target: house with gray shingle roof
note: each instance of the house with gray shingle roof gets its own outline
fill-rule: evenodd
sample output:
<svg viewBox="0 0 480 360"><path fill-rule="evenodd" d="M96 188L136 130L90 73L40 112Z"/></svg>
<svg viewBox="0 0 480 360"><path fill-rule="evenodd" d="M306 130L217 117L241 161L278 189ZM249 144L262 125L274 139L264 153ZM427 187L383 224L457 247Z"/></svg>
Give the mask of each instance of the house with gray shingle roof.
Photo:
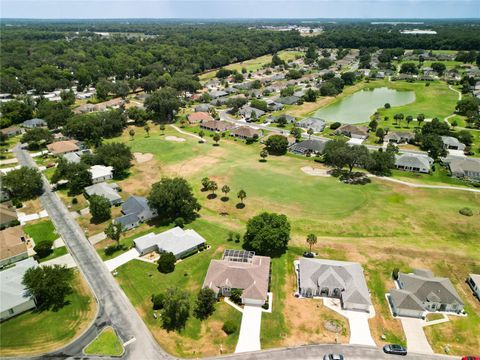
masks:
<svg viewBox="0 0 480 360"><path fill-rule="evenodd" d="M429 270L420 270L416 269L413 273L406 274L400 272L396 281L398 288L390 290L389 301L394 316L401 316L423 318L427 312L437 312L435 311L461 313L463 310L464 303L448 278L436 277Z"/></svg>
<svg viewBox="0 0 480 360"><path fill-rule="evenodd" d="M338 261L322 259L317 259L301 258L298 262L299 284L299 292L302 297L329 297L341 299L342 308L349 310L365 311L369 312L372 305L368 288L364 277L363 270L360 264L352 262Z"/></svg>
<svg viewBox="0 0 480 360"><path fill-rule="evenodd" d="M276 100L276 102L286 105L292 105L297 104L298 100L299 102L300 97L294 96L289 96L287 97L281 97Z"/></svg>
<svg viewBox="0 0 480 360"><path fill-rule="evenodd" d="M442 141L444 148L444 149L461 150L465 150L466 145L460 142L457 138L449 136L441 136Z"/></svg>
<svg viewBox="0 0 480 360"><path fill-rule="evenodd" d="M431 166L433 163L433 159L425 155L419 154L415 154L408 153L400 155L395 155L395 166L397 169L424 173L429 173Z"/></svg>
<svg viewBox="0 0 480 360"><path fill-rule="evenodd" d="M123 202L121 197L118 193L119 186L115 183L108 183L102 182L87 187L84 189L88 198L93 195L97 195L105 197L109 201L111 205L117 205Z"/></svg>
<svg viewBox="0 0 480 360"><path fill-rule="evenodd" d="M307 130L312 129L315 133L319 133L323 131L325 127L326 123L325 120L318 118L314 117L310 117L301 120L297 122L297 126Z"/></svg>
<svg viewBox="0 0 480 360"><path fill-rule="evenodd" d="M34 308L36 307L34 299L27 294L25 286L22 283L24 275L28 269L37 267L38 265L32 256L23 260L17 262L11 267L0 271L0 320L2 321Z"/></svg>
<svg viewBox="0 0 480 360"><path fill-rule="evenodd" d="M414 137L413 133L409 132L403 132L391 131L384 137L384 141L392 143L402 143L407 142L413 139Z"/></svg>
<svg viewBox="0 0 480 360"><path fill-rule="evenodd" d="M447 166L453 176L460 178L468 178L476 180L480 180L480 160L472 158L460 157L448 157L442 160Z"/></svg>
<svg viewBox="0 0 480 360"><path fill-rule="evenodd" d="M171 252L178 259L202 247L206 244L206 240L194 230L190 229L185 230L179 227L176 227L159 234L149 233L134 240L134 244L136 248L141 255L144 255L154 251L161 253Z"/></svg>
<svg viewBox="0 0 480 360"><path fill-rule="evenodd" d="M122 224L122 228L125 230L131 229L137 226L141 223L149 220L158 215L155 209L151 209L146 198L138 196L130 196L122 205L122 210L123 215L115 219L114 222Z"/></svg>
<svg viewBox="0 0 480 360"><path fill-rule="evenodd" d="M290 148L290 151L294 153L301 154L319 154L323 153L326 143L330 140L328 140L309 139L311 140L305 140L298 143L293 144Z"/></svg>
<svg viewBox="0 0 480 360"><path fill-rule="evenodd" d="M239 109L238 114L244 117L245 120L248 121L252 119L254 117L257 119L266 113L262 110L246 105L245 105Z"/></svg>
<svg viewBox="0 0 480 360"><path fill-rule="evenodd" d="M43 127L47 126L47 124L45 120L37 118L35 118L33 119L27 120L22 123L22 126L26 128L32 128Z"/></svg>

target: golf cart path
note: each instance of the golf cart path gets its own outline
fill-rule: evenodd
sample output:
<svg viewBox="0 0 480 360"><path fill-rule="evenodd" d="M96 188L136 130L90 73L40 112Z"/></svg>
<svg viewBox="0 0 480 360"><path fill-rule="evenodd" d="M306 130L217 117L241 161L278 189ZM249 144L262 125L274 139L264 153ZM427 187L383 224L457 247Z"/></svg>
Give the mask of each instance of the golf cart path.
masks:
<svg viewBox="0 0 480 360"><path fill-rule="evenodd" d="M172 124L169 125L176 130L176 131L180 133L197 139L206 143L207 141L207 140L202 138L199 136L185 131Z"/></svg>
<svg viewBox="0 0 480 360"><path fill-rule="evenodd" d="M440 189L452 190L463 191L472 192L476 193L480 193L480 189L465 188L452 186L436 185L432 185L420 184L412 183L396 179L387 177L383 177L369 174L368 176L374 178L378 179L392 182L396 183L415 188L419 188Z"/></svg>

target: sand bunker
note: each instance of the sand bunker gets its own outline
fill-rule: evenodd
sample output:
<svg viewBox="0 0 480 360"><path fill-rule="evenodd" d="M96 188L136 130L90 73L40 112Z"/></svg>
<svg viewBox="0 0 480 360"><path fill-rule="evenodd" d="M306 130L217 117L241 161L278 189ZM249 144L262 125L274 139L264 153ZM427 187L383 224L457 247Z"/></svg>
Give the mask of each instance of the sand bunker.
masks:
<svg viewBox="0 0 480 360"><path fill-rule="evenodd" d="M301 170L305 173L312 176L321 176L326 177L330 176L327 169L321 169L313 168L309 166L305 167L302 167Z"/></svg>
<svg viewBox="0 0 480 360"><path fill-rule="evenodd" d="M153 154L151 153L142 153L136 152L132 155L134 155L135 159L138 163L144 163L149 161L153 159Z"/></svg>
<svg viewBox="0 0 480 360"><path fill-rule="evenodd" d="M178 142L184 142L187 141L183 138L178 137L174 136L167 136L166 135L165 140L169 141Z"/></svg>

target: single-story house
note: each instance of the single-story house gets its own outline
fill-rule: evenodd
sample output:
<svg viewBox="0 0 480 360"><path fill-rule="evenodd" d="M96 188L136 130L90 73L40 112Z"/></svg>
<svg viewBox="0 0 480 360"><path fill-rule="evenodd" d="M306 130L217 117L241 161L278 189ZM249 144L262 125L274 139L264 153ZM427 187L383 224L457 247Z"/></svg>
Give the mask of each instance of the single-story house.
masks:
<svg viewBox="0 0 480 360"><path fill-rule="evenodd" d="M200 112L195 112L188 115L188 122L191 124L195 124L214 120L210 115L208 112L202 112L198 111Z"/></svg>
<svg viewBox="0 0 480 360"><path fill-rule="evenodd" d="M310 117L301 120L297 122L297 126L306 129L311 129L316 133L322 132L324 129L326 124L325 120L318 118L314 117Z"/></svg>
<svg viewBox="0 0 480 360"><path fill-rule="evenodd" d="M144 255L154 251L161 253L171 252L178 259L202 247L206 244L206 240L194 230L190 229L185 230L179 227L176 227L159 234L149 233L134 240L134 244L136 248L141 255Z"/></svg>
<svg viewBox="0 0 480 360"><path fill-rule="evenodd" d="M49 152L53 155L57 156L65 154L71 152L75 152L79 150L78 142L73 140L67 140L65 141L58 141L47 145L47 148Z"/></svg>
<svg viewBox="0 0 480 360"><path fill-rule="evenodd" d="M35 118L33 119L27 120L22 123L22 126L26 128L32 128L43 127L47 126L47 124L45 120L37 118Z"/></svg>
<svg viewBox="0 0 480 360"><path fill-rule="evenodd" d="M8 225L13 221L18 220L18 218L15 207L12 206L11 203L3 203L1 204L0 205L0 226L7 225Z"/></svg>
<svg viewBox="0 0 480 360"><path fill-rule="evenodd" d="M294 96L289 96L285 97L281 97L277 99L276 98L276 102L286 105L292 105L297 104L297 103L300 99L300 97Z"/></svg>
<svg viewBox="0 0 480 360"><path fill-rule="evenodd" d="M272 101L268 103L268 109L271 111L277 111L281 110L284 106L284 105L278 102L277 102Z"/></svg>
<svg viewBox="0 0 480 360"><path fill-rule="evenodd" d="M338 261L322 259L318 259L300 258L298 268L299 276L299 292L302 297L312 297L316 296L337 298L341 300L343 309L369 312L372 305L369 292L361 265L353 262Z"/></svg>
<svg viewBox="0 0 480 360"><path fill-rule="evenodd" d="M21 134L22 130L19 127L15 126L11 126L6 128L0 130L1 134L7 137L12 137Z"/></svg>
<svg viewBox="0 0 480 360"><path fill-rule="evenodd" d="M91 173L93 185L94 184L100 183L113 178L113 166L94 165L90 167L89 172Z"/></svg>
<svg viewBox="0 0 480 360"><path fill-rule="evenodd" d="M296 119L294 116L288 115L281 115L273 116L273 115L267 118L267 120L271 122L276 122L281 118L285 118L286 122L290 124L292 123L296 123Z"/></svg>
<svg viewBox="0 0 480 360"><path fill-rule="evenodd" d="M209 94L212 99L216 99L218 98L227 96L228 94L227 92L220 90L216 90L209 92Z"/></svg>
<svg viewBox="0 0 480 360"><path fill-rule="evenodd" d="M115 109L119 108L125 104L125 100L121 98L115 98L110 100L100 103L94 105L94 110L92 111L105 111L109 108L113 108Z"/></svg>
<svg viewBox="0 0 480 360"><path fill-rule="evenodd" d="M476 180L480 180L480 160L472 158L454 157L448 157L442 160L447 166L453 176L460 178L468 178Z"/></svg>
<svg viewBox="0 0 480 360"><path fill-rule="evenodd" d="M212 120L200 124L200 127L207 130L217 132L223 132L229 130L233 127L230 123L223 121L216 120Z"/></svg>
<svg viewBox="0 0 480 360"><path fill-rule="evenodd" d="M109 201L111 205L118 205L122 203L122 199L118 192L119 186L115 183L108 183L102 182L86 187L85 192L88 197L93 195L97 195L105 197Z"/></svg>
<svg viewBox="0 0 480 360"><path fill-rule="evenodd" d="M290 151L294 153L301 154L319 154L323 153L326 143L330 140L323 140L312 139L308 140L305 140L294 144L290 147Z"/></svg>
<svg viewBox="0 0 480 360"><path fill-rule="evenodd" d="M254 117L257 119L266 113L264 111L247 105L245 105L238 110L238 114L244 117L244 119L248 121L252 119Z"/></svg>
<svg viewBox="0 0 480 360"><path fill-rule="evenodd" d="M368 127L364 126L360 126L349 124L344 124L339 127L336 131L337 134L341 134L351 138L366 139L368 136Z"/></svg>
<svg viewBox="0 0 480 360"><path fill-rule="evenodd" d="M26 242L26 236L21 226L15 226L0 231L0 268L4 267L4 266L24 259L28 257Z"/></svg>
<svg viewBox="0 0 480 360"><path fill-rule="evenodd" d="M265 304L268 298L268 294L270 278L270 268L271 258L263 256L256 256L254 252L241 250L226 250L221 260L211 260L202 288L211 288L218 296L230 297L232 289L242 289L242 302L247 305L261 305Z"/></svg>
<svg viewBox="0 0 480 360"><path fill-rule="evenodd" d="M429 173L433 163L433 159L425 155L419 154L414 154L406 153L401 155L395 155L395 166L397 169L424 173Z"/></svg>
<svg viewBox="0 0 480 360"><path fill-rule="evenodd" d="M404 143L409 141L413 139L414 138L414 134L410 132L403 132L391 131L384 137L384 141L391 143Z"/></svg>
<svg viewBox="0 0 480 360"><path fill-rule="evenodd" d="M73 113L77 115L91 112L95 111L95 105L93 104L86 103L80 105L74 109L73 108Z"/></svg>
<svg viewBox="0 0 480 360"><path fill-rule="evenodd" d="M476 274L469 274L469 278L467 279L467 283L471 288L478 299L480 300L480 275Z"/></svg>
<svg viewBox="0 0 480 360"><path fill-rule="evenodd" d="M27 295L25 287L22 283L24 274L27 270L39 266L32 256L23 260L18 261L13 266L1 271L0 272L0 321L2 321L34 308L36 307L34 299Z"/></svg>
<svg viewBox="0 0 480 360"><path fill-rule="evenodd" d="M262 132L249 126L241 126L231 131L230 134L235 137L245 139L254 137L256 134L259 138L262 134Z"/></svg>
<svg viewBox="0 0 480 360"><path fill-rule="evenodd" d="M122 210L123 215L115 219L114 222L122 224L122 228L125 230L131 229L137 226L141 223L149 220L157 216L157 211L149 206L146 198L138 196L130 196L122 205Z"/></svg>
<svg viewBox="0 0 480 360"><path fill-rule="evenodd" d="M208 104L200 104L196 106L194 110L196 111L194 112L204 112L208 113L210 109L212 106Z"/></svg>
<svg viewBox="0 0 480 360"><path fill-rule="evenodd" d="M393 289L390 291L389 300L394 316L401 316L421 318L424 317L426 312L434 312L438 311L459 313L463 311L464 303L448 278L435 277L431 271L415 269L413 273L406 274L400 272L396 281L398 285L398 289Z"/></svg>
<svg viewBox="0 0 480 360"><path fill-rule="evenodd" d="M466 145L460 142L457 138L448 136L441 136L442 141L444 148L444 149L461 150L465 150Z"/></svg>
<svg viewBox="0 0 480 360"><path fill-rule="evenodd" d="M76 164L80 163L81 159L81 156L77 153L79 152L71 152L63 155L62 158L66 160L69 163L74 163Z"/></svg>

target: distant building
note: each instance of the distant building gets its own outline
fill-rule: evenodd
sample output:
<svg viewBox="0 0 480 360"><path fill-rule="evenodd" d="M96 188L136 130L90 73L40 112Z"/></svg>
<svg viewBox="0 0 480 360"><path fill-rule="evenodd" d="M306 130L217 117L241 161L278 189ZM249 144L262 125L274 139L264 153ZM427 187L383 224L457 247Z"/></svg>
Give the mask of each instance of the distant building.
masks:
<svg viewBox="0 0 480 360"><path fill-rule="evenodd" d="M326 145L329 140L324 140L312 139L310 140L306 140L296 143L295 143L290 147L290 151L294 153L301 154L322 154L324 151Z"/></svg>
<svg viewBox="0 0 480 360"><path fill-rule="evenodd" d="M12 137L21 134L22 130L19 127L15 126L11 126L6 128L0 130L1 134L7 137Z"/></svg>
<svg viewBox="0 0 480 360"><path fill-rule="evenodd" d="M459 178L464 178L476 180L480 180L480 159L461 157L455 157L451 156L453 157L448 157L442 160L450 171L453 176Z"/></svg>
<svg viewBox="0 0 480 360"><path fill-rule="evenodd" d="M200 124L200 127L207 130L217 132L223 132L232 129L233 126L229 123L224 121L215 120L211 120Z"/></svg>
<svg viewBox="0 0 480 360"><path fill-rule="evenodd" d="M325 127L326 123L325 120L318 118L314 117L310 117L301 120L297 122L297 126L309 130L307 129L312 129L315 133L319 133L323 131Z"/></svg>
<svg viewBox="0 0 480 360"><path fill-rule="evenodd" d="M200 104L195 107L195 112L204 112L208 113L211 107L211 105L207 104Z"/></svg>
<svg viewBox="0 0 480 360"><path fill-rule="evenodd" d="M266 113L264 111L250 106L245 105L239 109L238 114L243 117L247 121L249 121L253 119L253 118L257 119Z"/></svg>
<svg viewBox="0 0 480 360"><path fill-rule="evenodd" d="M368 127L364 126L360 126L348 124L344 124L339 127L336 131L337 134L341 134L351 138L364 139L368 138Z"/></svg>
<svg viewBox="0 0 480 360"><path fill-rule="evenodd" d="M401 143L408 142L411 140L413 140L414 136L412 133L408 132L401 132L391 131L384 137L384 141L392 143Z"/></svg>
<svg viewBox="0 0 480 360"><path fill-rule="evenodd" d="M281 97L276 100L276 102L286 105L292 105L297 104L297 103L300 99L300 97L294 96L289 96L287 97Z"/></svg>
<svg viewBox="0 0 480 360"><path fill-rule="evenodd" d="M33 129L31 128L43 127L47 126L47 124L45 120L37 118L32 119L28 120L27 120L22 123L22 125L23 127Z"/></svg>
<svg viewBox="0 0 480 360"><path fill-rule="evenodd" d="M256 134L259 138L262 134L262 132L249 126L241 126L231 131L230 134L235 137L245 139L249 138L253 138Z"/></svg>
<svg viewBox="0 0 480 360"><path fill-rule="evenodd" d="M22 260L28 257L26 242L26 236L21 226L15 226L0 231L0 268L12 263Z"/></svg>
<svg viewBox="0 0 480 360"><path fill-rule="evenodd" d="M156 210L151 208L150 207L146 198L138 196L130 196L122 205L122 213L123 215L115 219L114 222L122 224L122 228L125 230L131 229L137 226L141 223L149 220L157 216Z"/></svg>
<svg viewBox="0 0 480 360"><path fill-rule="evenodd" d="M91 173L92 179L92 183L95 184L109 180L113 178L113 166L94 165L90 167L89 172Z"/></svg>
<svg viewBox="0 0 480 360"><path fill-rule="evenodd" d="M395 155L395 166L397 169L409 171L425 173L429 173L434 160L426 155L405 153L401 155Z"/></svg>
<svg viewBox="0 0 480 360"><path fill-rule="evenodd" d="M214 120L210 115L208 112L202 112L198 111L200 112L195 112L188 115L188 122L191 124L195 124Z"/></svg>
<svg viewBox="0 0 480 360"><path fill-rule="evenodd" d="M466 145L460 142L457 138L448 136L441 136L442 142L445 149L460 150L465 150Z"/></svg>
<svg viewBox="0 0 480 360"><path fill-rule="evenodd" d="M122 203L122 199L118 192L118 185L114 183L108 183L102 182L86 187L85 192L88 198L93 195L97 195L105 197L109 201L111 205L118 205Z"/></svg>
<svg viewBox="0 0 480 360"><path fill-rule="evenodd" d="M67 140L65 141L58 141L47 145L47 148L49 152L53 155L57 156L67 154L65 153L75 152L79 150L78 141L71 140Z"/></svg>

